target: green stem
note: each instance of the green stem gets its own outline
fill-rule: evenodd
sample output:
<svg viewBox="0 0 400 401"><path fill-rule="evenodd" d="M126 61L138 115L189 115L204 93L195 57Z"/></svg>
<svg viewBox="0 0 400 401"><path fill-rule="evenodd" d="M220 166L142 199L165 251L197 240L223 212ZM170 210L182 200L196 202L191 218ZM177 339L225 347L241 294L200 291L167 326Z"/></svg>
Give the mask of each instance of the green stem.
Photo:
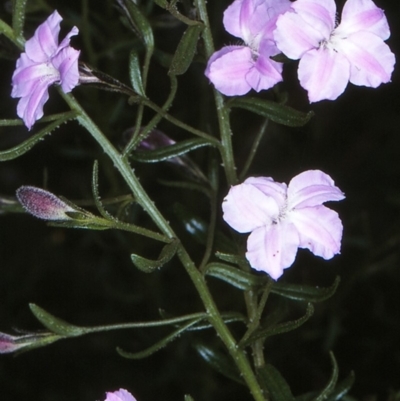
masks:
<svg viewBox="0 0 400 401"><path fill-rule="evenodd" d="M216 105L217 115L219 124L221 140L221 145L220 150L228 185L233 185L237 183L237 175L231 137L232 135L230 127L229 113L229 109L225 107L223 96L218 91L214 89L214 97ZM209 59L214 52L214 47L213 40L206 7L206 0L195 0L195 4L197 8L200 18L205 25L202 35L204 41L206 57Z"/></svg>
<svg viewBox="0 0 400 401"><path fill-rule="evenodd" d="M183 245L179 243L178 247L177 254L191 279L200 297L207 312L209 321L215 329L225 345L247 384L256 401L265 401L265 398L250 364L243 350L239 349L238 345L224 321L214 301L203 276L196 267L187 252ZM71 108L78 113L77 119L80 124L87 129L92 136L98 143L114 164L124 179L131 190L137 201L148 214L161 231L167 236L172 239L176 237L175 233L144 190L129 164L125 159L113 146L81 107L71 94L65 94L60 89L60 94Z"/></svg>

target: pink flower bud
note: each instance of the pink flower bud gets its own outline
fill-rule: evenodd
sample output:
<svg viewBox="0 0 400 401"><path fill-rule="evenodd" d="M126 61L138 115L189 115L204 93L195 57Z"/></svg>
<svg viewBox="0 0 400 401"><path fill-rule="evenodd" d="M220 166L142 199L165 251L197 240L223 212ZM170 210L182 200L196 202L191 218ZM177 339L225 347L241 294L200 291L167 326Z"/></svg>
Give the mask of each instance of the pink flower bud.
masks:
<svg viewBox="0 0 400 401"><path fill-rule="evenodd" d="M65 212L75 212L77 211L53 194L40 188L29 186L22 186L17 190L16 194L19 201L27 212L41 219L48 220L58 221L73 220Z"/></svg>

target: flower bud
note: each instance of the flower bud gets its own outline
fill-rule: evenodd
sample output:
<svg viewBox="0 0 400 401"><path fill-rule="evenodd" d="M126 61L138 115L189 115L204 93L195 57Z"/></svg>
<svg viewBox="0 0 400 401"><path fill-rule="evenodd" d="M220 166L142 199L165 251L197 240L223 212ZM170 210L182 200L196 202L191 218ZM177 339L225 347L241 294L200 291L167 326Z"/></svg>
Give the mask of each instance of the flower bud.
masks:
<svg viewBox="0 0 400 401"><path fill-rule="evenodd" d="M54 341L60 337L50 333L32 333L24 335L18 336L14 336L4 333L0 332L0 354L12 353L28 347L33 348L52 342L51 340Z"/></svg>
<svg viewBox="0 0 400 401"><path fill-rule="evenodd" d="M77 211L53 194L40 188L29 186L22 186L17 190L16 194L19 201L26 211L38 218L46 220L60 221L73 220L65 212L77 212Z"/></svg>

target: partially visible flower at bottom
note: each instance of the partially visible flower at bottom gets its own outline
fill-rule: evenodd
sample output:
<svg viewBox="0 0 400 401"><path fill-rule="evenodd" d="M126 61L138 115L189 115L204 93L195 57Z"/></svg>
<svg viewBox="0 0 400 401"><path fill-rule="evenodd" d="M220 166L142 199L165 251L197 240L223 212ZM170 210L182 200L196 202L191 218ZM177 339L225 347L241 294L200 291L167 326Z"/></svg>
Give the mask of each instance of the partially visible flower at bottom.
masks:
<svg viewBox="0 0 400 401"><path fill-rule="evenodd" d="M26 126L31 129L36 120L40 119L43 115L43 107L49 98L48 89L50 85L59 83L64 93L68 93L79 83L78 59L80 52L69 45L71 37L78 34L78 29L74 26L60 44L58 38L62 19L56 10L36 30L34 36L25 43L25 51L17 61L15 70L12 79L12 83L13 87L11 96L15 98L21 98L18 103L17 108L17 115L22 118Z"/></svg>
<svg viewBox="0 0 400 401"><path fill-rule="evenodd" d="M306 248L316 255L326 259L330 259L340 252L340 248L343 228L342 223L336 212L324 206L323 202L343 200L345 196L335 185L330 176L319 170L308 170L294 177L288 184L275 182L271 177L250 177L242 183L231 188L222 205L224 219L232 228L241 233L251 232L247 242L247 250L246 257L252 268L266 272L275 280L283 274L283 270L291 266L295 259L298 248Z"/></svg>
<svg viewBox="0 0 400 401"><path fill-rule="evenodd" d="M107 392L105 401L136 401L136 400L131 393L124 389L119 389L118 391L112 392Z"/></svg>

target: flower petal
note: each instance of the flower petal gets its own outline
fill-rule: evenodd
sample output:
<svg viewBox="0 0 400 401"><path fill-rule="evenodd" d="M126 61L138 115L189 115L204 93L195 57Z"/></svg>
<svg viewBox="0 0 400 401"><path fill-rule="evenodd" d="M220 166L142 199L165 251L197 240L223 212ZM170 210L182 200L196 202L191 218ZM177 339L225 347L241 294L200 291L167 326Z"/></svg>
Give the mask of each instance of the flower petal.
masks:
<svg viewBox="0 0 400 401"><path fill-rule="evenodd" d="M30 130L34 123L43 116L43 107L49 97L48 90L49 85L53 84L53 81L44 80L42 81L35 81L36 85L32 88L31 93L27 96L21 98L18 103L17 108L17 115L22 118L26 126Z"/></svg>
<svg viewBox="0 0 400 401"><path fill-rule="evenodd" d="M79 79L78 59L81 52L76 50L71 47L66 47L53 58L52 62L55 68L59 71L62 90L66 93L70 92L74 87L78 85Z"/></svg>
<svg viewBox="0 0 400 401"><path fill-rule="evenodd" d="M284 183L275 182L272 178L268 177L248 177L244 182L244 184L248 184L254 186L264 194L269 197L272 197L277 204L279 209L283 208L286 203L287 195L287 185Z"/></svg>
<svg viewBox="0 0 400 401"><path fill-rule="evenodd" d="M281 223L260 227L253 231L250 235L247 242L247 251L246 256L252 268L266 272L275 280L281 276L284 270L292 265L295 259L299 245L299 236L295 227L293 224L283 222Z"/></svg>
<svg viewBox="0 0 400 401"><path fill-rule="evenodd" d="M311 207L321 205L325 202L330 201L338 201L345 198L344 194L335 186L333 181L330 176L319 170L308 170L294 177L290 182L288 188L288 209L299 209L305 207Z"/></svg>
<svg viewBox="0 0 400 401"><path fill-rule="evenodd" d="M350 65L348 60L341 54L332 49L326 49L322 48L317 50L312 50L304 54L299 63L298 74L301 86L308 91L308 97L310 102L316 102L324 99L335 100L345 89L349 80L350 74Z"/></svg>
<svg viewBox="0 0 400 401"><path fill-rule="evenodd" d="M291 59L298 59L302 57L304 53L312 49L318 48L321 41L325 39L324 35L306 22L302 17L302 16L294 12L289 11L278 17L276 25L277 27L274 32L274 36L278 49Z"/></svg>
<svg viewBox="0 0 400 401"><path fill-rule="evenodd" d="M376 35L384 40L388 39L390 35L390 31L388 23L383 10L377 7L372 0L347 0L343 8L341 22L336 31L344 36L361 31L367 31Z"/></svg>
<svg viewBox="0 0 400 401"><path fill-rule="evenodd" d="M351 66L350 75L350 82L358 86L378 87L380 84L389 82L395 65L395 57L388 46L377 36L368 32L361 32L350 35L347 39L340 41L340 50L346 57L349 61Z"/></svg>
<svg viewBox="0 0 400 401"><path fill-rule="evenodd" d="M266 195L255 186L245 182L231 187L222 204L223 213L223 218L232 228L241 233L249 232L263 225L270 225L279 215L279 206L273 197Z"/></svg>
<svg viewBox="0 0 400 401"><path fill-rule="evenodd" d="M131 393L124 389L120 389L120 390L113 392L107 392L106 395L106 400L104 401L136 401L136 400Z"/></svg>
<svg viewBox="0 0 400 401"><path fill-rule="evenodd" d="M243 39L242 35L241 24L239 23L241 10L244 0L236 0L224 11L223 18L223 23L226 31L232 35Z"/></svg>
<svg viewBox="0 0 400 401"><path fill-rule="evenodd" d="M30 59L36 62L45 62L49 59L56 53L58 46L58 39L60 28L60 23L62 19L58 12L54 11L36 30L34 36L25 43L25 52Z"/></svg>
<svg viewBox="0 0 400 401"><path fill-rule="evenodd" d="M327 40L335 27L336 5L334 0L297 0L292 4L292 8L299 14L306 24L318 31Z"/></svg>
<svg viewBox="0 0 400 401"><path fill-rule="evenodd" d="M62 41L59 45L57 51L58 52L68 46L69 46L70 42L70 38L79 34L79 32L78 28L74 26L71 30Z"/></svg>
<svg viewBox="0 0 400 401"><path fill-rule="evenodd" d="M272 41L268 40L261 43L260 54L252 69L246 74L246 79L248 83L253 89L257 91L269 89L282 80L282 70L283 64L270 59L269 55L274 55L278 53L276 46Z"/></svg>
<svg viewBox="0 0 400 401"><path fill-rule="evenodd" d="M289 214L288 218L296 227L300 236L300 248L308 248L315 256L320 256L325 259L329 259L340 252L341 241L343 229L342 223L336 212L324 206L316 206L314 207L304 208L297 210L292 210Z"/></svg>
<svg viewBox="0 0 400 401"><path fill-rule="evenodd" d="M228 46L213 54L208 63L205 74L210 80L218 91L228 96L243 95L250 91L251 87L246 80L246 76L254 65L252 58L252 52L248 47L240 46Z"/></svg>

